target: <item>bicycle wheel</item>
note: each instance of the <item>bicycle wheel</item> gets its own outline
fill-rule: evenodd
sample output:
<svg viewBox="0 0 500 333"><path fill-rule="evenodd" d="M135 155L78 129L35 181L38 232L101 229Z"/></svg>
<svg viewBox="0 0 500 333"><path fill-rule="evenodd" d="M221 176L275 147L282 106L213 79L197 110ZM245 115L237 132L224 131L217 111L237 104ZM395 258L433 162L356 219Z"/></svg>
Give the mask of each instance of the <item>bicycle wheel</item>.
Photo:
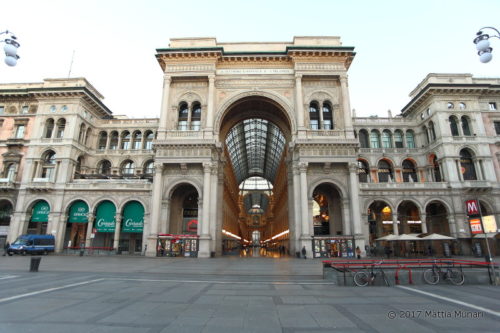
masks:
<svg viewBox="0 0 500 333"><path fill-rule="evenodd" d="M369 277L367 273L363 272L357 272L354 276L353 280L356 285L361 287L366 286L367 286L369 281Z"/></svg>
<svg viewBox="0 0 500 333"><path fill-rule="evenodd" d="M423 276L424 279L426 283L434 285L438 283L439 281L439 273L433 269L428 269L424 271Z"/></svg>
<svg viewBox="0 0 500 333"><path fill-rule="evenodd" d="M464 283L464 273L457 269L449 269L447 273L448 274L448 278L452 284L457 285L463 285Z"/></svg>

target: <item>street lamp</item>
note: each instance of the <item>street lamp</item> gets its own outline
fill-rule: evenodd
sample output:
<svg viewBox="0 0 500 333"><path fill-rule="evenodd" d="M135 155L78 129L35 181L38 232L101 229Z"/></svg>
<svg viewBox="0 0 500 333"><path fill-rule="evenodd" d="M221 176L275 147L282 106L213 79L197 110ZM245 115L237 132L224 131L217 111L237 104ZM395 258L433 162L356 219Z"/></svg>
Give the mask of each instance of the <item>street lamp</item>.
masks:
<svg viewBox="0 0 500 333"><path fill-rule="evenodd" d="M489 38L491 37L500 38L500 31L493 27L483 27L477 32L477 36L473 41L476 46L477 51L478 49L478 54L482 63L488 63L492 58L492 49L490 46ZM491 36L487 34L482 31L484 29L490 29L495 31L496 35Z"/></svg>
<svg viewBox="0 0 500 333"><path fill-rule="evenodd" d="M17 42L17 38L10 31L6 30L7 31L0 32L0 35L6 34L7 38L0 40L0 43L3 42L5 43L4 49L5 55L5 63L9 66L14 66L17 64L17 60L20 58L17 54L17 50L20 46L21 45Z"/></svg>

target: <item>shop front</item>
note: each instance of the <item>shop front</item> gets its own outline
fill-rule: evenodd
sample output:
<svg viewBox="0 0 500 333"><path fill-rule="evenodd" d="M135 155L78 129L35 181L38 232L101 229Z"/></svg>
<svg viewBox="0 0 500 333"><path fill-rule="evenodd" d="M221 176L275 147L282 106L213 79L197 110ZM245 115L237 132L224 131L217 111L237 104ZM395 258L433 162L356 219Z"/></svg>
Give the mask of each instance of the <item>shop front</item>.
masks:
<svg viewBox="0 0 500 333"><path fill-rule="evenodd" d="M169 257L197 257L199 249L199 236L195 234L181 234L177 235L173 234L159 234L157 241L157 256L162 257L164 256Z"/></svg>
<svg viewBox="0 0 500 333"><path fill-rule="evenodd" d="M88 206L85 202L80 200L75 202L70 206L66 228L65 239L64 244L65 242L67 250L77 250L85 247L86 234L87 230L88 216L89 210Z"/></svg>
<svg viewBox="0 0 500 333"><path fill-rule="evenodd" d="M97 207L95 217L94 226L93 230L95 235L91 242L91 246L93 250L104 251L111 251L113 248L113 243L116 225L115 219L116 211L116 207L112 202L108 201L102 201Z"/></svg>
<svg viewBox="0 0 500 333"><path fill-rule="evenodd" d="M131 201L126 204L123 210L123 219L122 219L120 236L119 240L118 253L125 254L142 254L142 240L144 221L144 208L142 204L136 201Z"/></svg>
<svg viewBox="0 0 500 333"><path fill-rule="evenodd" d="M313 258L329 258L333 257L348 258L354 258L354 240L352 236L346 236L324 237L314 236L312 240Z"/></svg>
<svg viewBox="0 0 500 333"><path fill-rule="evenodd" d="M36 202L33 208L30 220L29 221L27 232L29 234L46 234L47 230L48 221L50 210L49 204L46 201L42 200L37 202Z"/></svg>

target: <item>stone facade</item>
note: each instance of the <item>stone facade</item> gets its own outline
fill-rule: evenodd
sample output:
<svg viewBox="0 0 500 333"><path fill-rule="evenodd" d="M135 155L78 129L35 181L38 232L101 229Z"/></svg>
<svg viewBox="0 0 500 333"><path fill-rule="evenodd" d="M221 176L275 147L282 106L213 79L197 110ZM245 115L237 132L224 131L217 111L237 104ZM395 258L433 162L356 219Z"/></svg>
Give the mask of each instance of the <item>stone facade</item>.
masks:
<svg viewBox="0 0 500 333"><path fill-rule="evenodd" d="M351 113L347 72L355 54L352 47L342 47L339 37L295 37L291 43L218 43L214 38L172 39L168 48L157 50L157 59L164 73L163 94L159 119L132 119L113 115L103 103L101 94L83 78L48 79L41 83L0 85L0 123L0 145L3 179L0 197L1 207L11 206L11 217L3 222L9 241L26 232L54 233L58 252L81 246L116 250L155 256L158 249L158 235L196 233L199 238L199 258L227 252L227 238L250 240L253 231L258 231L262 240L274 240L294 254L304 246L315 255L333 255L333 250L319 251L312 239L348 238L363 249L385 234L437 232L458 238L452 252L468 254L473 243L465 210L465 200L479 199L484 215L493 215L499 220L499 172L500 79L479 79L467 74L429 74L411 94L411 100L398 116L360 118ZM273 190L267 194L268 208L257 221L244 207L245 200L226 140L231 129L247 119L262 119L277 126L286 143L273 179ZM124 230L129 213L144 210L139 230ZM112 231L98 230L97 223L104 220L104 206L110 208ZM47 222L37 223L33 217L38 208L45 205L49 211ZM75 223L77 205L87 218ZM22 139L16 137L21 124L27 125ZM195 220L199 227L190 230L186 225Z"/></svg>

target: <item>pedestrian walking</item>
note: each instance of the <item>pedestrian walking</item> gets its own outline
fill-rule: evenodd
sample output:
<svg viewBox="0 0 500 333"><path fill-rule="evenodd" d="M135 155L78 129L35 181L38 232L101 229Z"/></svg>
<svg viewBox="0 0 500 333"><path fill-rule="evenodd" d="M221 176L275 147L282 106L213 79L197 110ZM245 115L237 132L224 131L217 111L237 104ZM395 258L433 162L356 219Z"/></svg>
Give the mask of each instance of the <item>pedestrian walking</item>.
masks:
<svg viewBox="0 0 500 333"><path fill-rule="evenodd" d="M4 245L4 251L3 256L6 256L9 248L10 246L10 244L7 240Z"/></svg>
<svg viewBox="0 0 500 333"><path fill-rule="evenodd" d="M358 245L355 250L357 258L357 259L361 259L361 251Z"/></svg>
<svg viewBox="0 0 500 333"><path fill-rule="evenodd" d="M301 251L304 258L305 260L306 258L306 248L304 245Z"/></svg>

